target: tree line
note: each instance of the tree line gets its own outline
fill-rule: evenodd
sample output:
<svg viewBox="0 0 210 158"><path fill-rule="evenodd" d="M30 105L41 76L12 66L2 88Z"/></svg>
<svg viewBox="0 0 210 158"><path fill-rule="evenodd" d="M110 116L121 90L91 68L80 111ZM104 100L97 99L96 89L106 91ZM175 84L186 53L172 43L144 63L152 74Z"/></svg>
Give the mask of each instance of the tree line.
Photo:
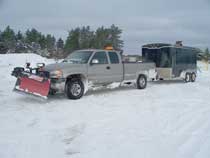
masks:
<svg viewBox="0 0 210 158"><path fill-rule="evenodd" d="M91 30L90 26L77 27L69 31L66 39L65 40L61 38L56 39L53 35L49 34L45 35L34 28L28 30L24 32L18 31L17 33L8 25L2 32L0 29L0 54L13 53L35 53L45 57L52 58L62 58L66 56L75 50L91 48L102 49L107 45L112 45L116 49L121 50L123 46L123 41L121 38L122 31L118 26L112 25L107 28L103 26L100 27L95 30Z"/></svg>
<svg viewBox="0 0 210 158"><path fill-rule="evenodd" d="M204 59L209 60L210 60L210 53L208 48L206 48L203 53Z"/></svg>
<svg viewBox="0 0 210 158"><path fill-rule="evenodd" d="M199 49L197 49L196 53L197 51L197 60L202 60L206 61L210 60L210 53L208 48L207 48L203 50Z"/></svg>

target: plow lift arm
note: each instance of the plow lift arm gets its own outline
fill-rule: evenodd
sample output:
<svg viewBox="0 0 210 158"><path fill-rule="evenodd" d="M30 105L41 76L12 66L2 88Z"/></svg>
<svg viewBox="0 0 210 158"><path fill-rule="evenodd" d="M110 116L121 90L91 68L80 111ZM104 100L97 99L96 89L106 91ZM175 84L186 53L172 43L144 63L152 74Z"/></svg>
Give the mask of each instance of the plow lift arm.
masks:
<svg viewBox="0 0 210 158"><path fill-rule="evenodd" d="M45 66L43 63L39 63L37 64L37 68L32 68L30 67L30 63L26 63L26 68L20 67L15 67L11 75L17 78L16 85L15 83L14 91L26 93L45 98L47 98L48 95L50 90L50 75L48 71L44 71L43 68Z"/></svg>

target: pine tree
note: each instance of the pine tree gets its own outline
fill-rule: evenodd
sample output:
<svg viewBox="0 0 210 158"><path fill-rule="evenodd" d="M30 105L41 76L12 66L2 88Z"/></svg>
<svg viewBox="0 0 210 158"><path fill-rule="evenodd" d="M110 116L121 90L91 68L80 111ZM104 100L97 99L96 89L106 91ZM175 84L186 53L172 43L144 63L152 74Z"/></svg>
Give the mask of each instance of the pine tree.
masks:
<svg viewBox="0 0 210 158"><path fill-rule="evenodd" d="M41 41L42 35L42 34L35 29L33 27L31 30L27 30L25 34L26 38L25 36L25 40L28 45L28 46L33 53L40 54L40 55L43 54L39 51L41 51L40 39Z"/></svg>
<svg viewBox="0 0 210 158"><path fill-rule="evenodd" d="M94 33L95 32L91 31L89 26L85 27L84 25L81 30L80 28L79 44L80 49L92 48L93 47Z"/></svg>
<svg viewBox="0 0 210 158"><path fill-rule="evenodd" d="M113 24L113 26L112 24L109 30L110 32L110 40L109 38L110 42L115 49L120 49L118 50L122 49L123 45L123 41L119 38L121 38L122 30L117 27Z"/></svg>
<svg viewBox="0 0 210 158"><path fill-rule="evenodd" d="M208 48L206 48L204 52L205 58L208 59L210 58L210 53Z"/></svg>
<svg viewBox="0 0 210 158"><path fill-rule="evenodd" d="M64 40L63 42L62 38L59 38L57 42L56 43L56 52L55 57L57 58L61 58L65 57L64 50Z"/></svg>
<svg viewBox="0 0 210 158"><path fill-rule="evenodd" d="M16 40L19 41L23 41L23 33L22 35L21 31L18 31L17 35L16 33Z"/></svg>
<svg viewBox="0 0 210 158"><path fill-rule="evenodd" d="M52 50L55 49L55 37L50 35L49 33L46 37L46 45L48 50Z"/></svg>
<svg viewBox="0 0 210 158"><path fill-rule="evenodd" d="M31 30L27 30L26 33L26 41L28 44L37 43L35 44L39 43L40 40L42 35L40 35L42 34L35 29L33 27Z"/></svg>
<svg viewBox="0 0 210 158"><path fill-rule="evenodd" d="M62 38L59 38L56 44L57 49L62 49L63 51L64 45L64 40L63 42Z"/></svg>
<svg viewBox="0 0 210 158"><path fill-rule="evenodd" d="M94 38L94 47L98 49L103 49L104 47L105 46L109 43L106 43L110 41L107 41L107 39L109 35L108 29L106 29L102 26L103 27L100 27L96 30Z"/></svg>
<svg viewBox="0 0 210 158"><path fill-rule="evenodd" d="M4 46L9 50L14 51L15 46L16 44L16 40L15 33L8 25L4 31L3 31L1 35L2 37L2 41Z"/></svg>
<svg viewBox="0 0 210 158"><path fill-rule="evenodd" d="M2 42L2 33L0 29L0 42Z"/></svg>
<svg viewBox="0 0 210 158"><path fill-rule="evenodd" d="M21 31L17 31L19 32L15 35L16 40L16 44L15 51L17 53L26 53L27 52L27 48L25 46L25 42L23 34L22 35Z"/></svg>
<svg viewBox="0 0 210 158"><path fill-rule="evenodd" d="M72 51L80 49L79 43L80 29L81 28L78 28L74 29L70 31L66 41L65 44L65 46L64 47L67 54L71 53Z"/></svg>
<svg viewBox="0 0 210 158"><path fill-rule="evenodd" d="M0 30L0 54L5 54L7 52L7 48L5 46L3 42L2 33Z"/></svg>
<svg viewBox="0 0 210 158"><path fill-rule="evenodd" d="M47 44L46 37L43 35L42 34L38 42L40 44L41 48L42 49L46 49L47 48Z"/></svg>

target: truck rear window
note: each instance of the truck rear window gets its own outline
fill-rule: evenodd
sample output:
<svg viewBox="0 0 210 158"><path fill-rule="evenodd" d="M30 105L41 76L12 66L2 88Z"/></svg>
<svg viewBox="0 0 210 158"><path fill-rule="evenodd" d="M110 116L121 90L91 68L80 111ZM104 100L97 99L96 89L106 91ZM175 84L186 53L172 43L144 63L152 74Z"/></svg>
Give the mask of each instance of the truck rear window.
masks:
<svg viewBox="0 0 210 158"><path fill-rule="evenodd" d="M118 64L119 62L119 58L117 54L118 53L112 52L108 52L111 64Z"/></svg>

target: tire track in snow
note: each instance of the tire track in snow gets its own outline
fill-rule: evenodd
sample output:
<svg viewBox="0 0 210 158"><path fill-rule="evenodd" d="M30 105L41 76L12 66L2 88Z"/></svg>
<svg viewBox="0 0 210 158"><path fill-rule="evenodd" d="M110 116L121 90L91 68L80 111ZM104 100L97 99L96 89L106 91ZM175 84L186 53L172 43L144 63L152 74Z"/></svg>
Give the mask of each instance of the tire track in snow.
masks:
<svg viewBox="0 0 210 158"><path fill-rule="evenodd" d="M209 158L208 154L207 156L206 153L206 147L208 147L210 143L210 137L209 133L210 129L210 122L206 121L208 122L203 123L200 128L202 129L198 130L196 134L191 134L187 135L187 141L186 141L181 145L179 147L179 157L191 158L199 156L200 157L205 158ZM209 148L208 149L209 152ZM185 136L186 138L186 135Z"/></svg>
<svg viewBox="0 0 210 158"><path fill-rule="evenodd" d="M66 147L65 152L65 154L69 156L73 155L78 154L81 152L77 150L79 149L74 149L73 144L72 146L73 140L74 142L77 138L78 137L82 134L85 128L85 124L78 124L76 125L75 125L71 127L66 129L66 131L64 135L63 143L64 143Z"/></svg>
<svg viewBox="0 0 210 158"><path fill-rule="evenodd" d="M162 105L160 111L159 115L161 116L160 120L162 125L161 130L165 136L167 141L173 149L174 150L178 152L175 152L176 157L178 157L189 158L182 155L184 154L182 153L190 153L195 154L199 152L199 150L204 150L207 154L208 152L204 149L201 148L208 148L206 147L202 147L195 152L194 151L193 149L188 151L187 147L183 147L185 146L189 146L193 143L192 140L194 139L198 139L198 144L194 143L193 145L198 148L198 147L203 145L201 141L199 144L200 138L194 138L200 133L206 136L209 133L210 129L210 124L208 120L210 120L210 106L208 106L204 104L206 102L198 101L198 99L195 103L192 99L193 104L189 106L188 104L182 108L180 108L180 105L174 104L176 106L173 106L173 102L172 101L171 106L164 106L168 104L168 102L165 103L167 104ZM207 144L204 146L208 146L209 142L208 141L208 136L205 144ZM181 111L179 113L179 110L184 110L183 112ZM196 106L198 105L204 105L204 106ZM189 101L183 101L186 103ZM204 140L203 143L205 142ZM191 158L190 156L188 157Z"/></svg>
<svg viewBox="0 0 210 158"><path fill-rule="evenodd" d="M202 150L204 143L209 144L209 139L210 123L206 120L210 120L210 108L208 107L206 107L201 109L196 112L196 110L189 115L186 117L188 117L187 120L181 120L186 123L183 123L181 127L179 123L179 128L174 129L174 131L178 131L171 136L175 136L177 139L175 145L178 149L177 154L180 155L176 157L193 158L196 154L197 153ZM195 118L194 116L196 113L200 113L198 117ZM190 120L190 117L192 120L185 126L183 126L187 123L185 122Z"/></svg>
<svg viewBox="0 0 210 158"><path fill-rule="evenodd" d="M192 107L186 106L186 108L190 108L189 110L187 109L186 111L179 113L174 119L173 117L172 123L175 123L175 125L173 125L173 128L167 130L171 133L174 131L176 131L176 133L182 133L184 132L184 128L186 128L186 131L188 127L192 125L194 121L198 120L203 118L203 115L199 115L201 116L195 119L196 114L207 113L210 111L210 107L208 106L201 106L197 107L193 106ZM165 128L167 129L167 125ZM188 124L185 123L187 122Z"/></svg>

